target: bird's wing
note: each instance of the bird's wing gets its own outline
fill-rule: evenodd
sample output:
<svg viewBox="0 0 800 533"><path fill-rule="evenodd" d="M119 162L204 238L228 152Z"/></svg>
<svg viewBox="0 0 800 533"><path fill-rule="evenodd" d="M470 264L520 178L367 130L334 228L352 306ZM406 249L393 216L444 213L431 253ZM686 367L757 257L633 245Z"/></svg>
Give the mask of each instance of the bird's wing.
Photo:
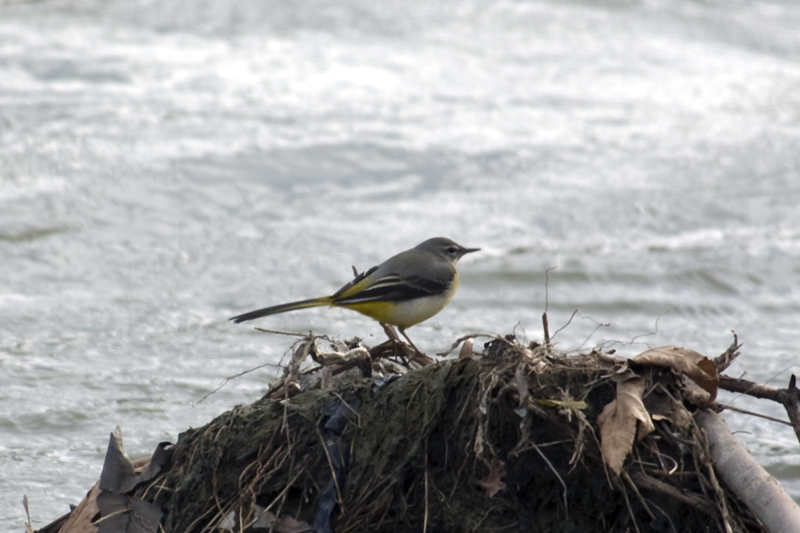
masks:
<svg viewBox="0 0 800 533"><path fill-rule="evenodd" d="M432 277L409 276L403 277L395 273L391 273L376 279L365 279L351 285L345 286L332 297L335 306L374 301L400 301L435 295L446 292L452 284L452 275L448 277Z"/></svg>
<svg viewBox="0 0 800 533"><path fill-rule="evenodd" d="M352 280L341 288L331 296L332 300L335 301L340 298L346 297L358 293L372 282L371 278L373 273L380 267L374 265L373 267L359 274Z"/></svg>

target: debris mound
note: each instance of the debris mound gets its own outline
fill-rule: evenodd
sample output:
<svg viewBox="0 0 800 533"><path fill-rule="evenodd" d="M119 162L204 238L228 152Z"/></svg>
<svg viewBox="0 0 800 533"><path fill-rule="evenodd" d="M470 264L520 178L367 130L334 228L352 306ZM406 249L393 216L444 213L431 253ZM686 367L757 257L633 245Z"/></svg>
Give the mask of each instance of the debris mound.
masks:
<svg viewBox="0 0 800 533"><path fill-rule="evenodd" d="M637 362L598 352L567 356L553 353L548 345L522 345L512 336L491 338L478 358L462 348L461 357L430 364L431 359L387 343L369 350L355 343L326 354L317 346L322 339L310 336L297 342L285 374L262 400L230 410L205 426L183 432L161 472L129 492L133 501L148 502L162 513L159 526L166 532L257 531L292 532L460 532L464 531L579 532L766 532L758 518L716 477L705 433L697 425L692 412L714 401L716 376L702 358L671 347ZM310 371L299 370L307 356L316 363Z"/></svg>

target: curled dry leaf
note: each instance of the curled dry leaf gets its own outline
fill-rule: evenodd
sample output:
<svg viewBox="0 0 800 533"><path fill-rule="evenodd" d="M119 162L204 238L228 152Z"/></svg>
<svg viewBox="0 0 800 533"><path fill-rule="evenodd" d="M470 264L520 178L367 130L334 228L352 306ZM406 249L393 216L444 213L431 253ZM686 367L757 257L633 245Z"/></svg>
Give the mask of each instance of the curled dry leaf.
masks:
<svg viewBox="0 0 800 533"><path fill-rule="evenodd" d="M620 374L616 374L613 378L617 383L616 399L605 406L597 420L600 430L602 455L605 462L615 474L620 475L624 461L631 449L635 438L642 439L655 429L649 415L642 402L642 395L644 391L645 383L644 379L631 371L627 370Z"/></svg>
<svg viewBox="0 0 800 533"><path fill-rule="evenodd" d="M472 338L467 338L464 342L460 350L459 355L459 359L469 358L473 358L473 348L474 342Z"/></svg>
<svg viewBox="0 0 800 533"><path fill-rule="evenodd" d="M526 371L526 366L524 361L520 361L517 366L514 377L519 397L519 405L524 405L524 404L528 397L530 392L530 383Z"/></svg>
<svg viewBox="0 0 800 533"><path fill-rule="evenodd" d="M653 365L670 368L674 371L684 375L696 383L704 390L710 394L710 399L714 400L717 394L719 379L716 364L712 361L698 352L675 346L667 346L647 350L631 359L637 363Z"/></svg>
<svg viewBox="0 0 800 533"><path fill-rule="evenodd" d="M25 529L26 533L35 533L31 523L31 520L29 511L27 495L23 495L23 506L27 517L27 521L25 525Z"/></svg>

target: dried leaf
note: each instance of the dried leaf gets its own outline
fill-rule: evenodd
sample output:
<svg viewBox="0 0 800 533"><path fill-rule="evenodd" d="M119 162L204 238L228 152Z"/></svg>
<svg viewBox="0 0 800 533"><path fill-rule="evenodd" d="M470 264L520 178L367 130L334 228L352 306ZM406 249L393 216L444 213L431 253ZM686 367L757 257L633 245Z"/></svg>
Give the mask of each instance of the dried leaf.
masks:
<svg viewBox="0 0 800 533"><path fill-rule="evenodd" d="M289 516L285 516L276 523L274 531L277 533L309 533L312 531L312 527L307 523L303 521L299 521Z"/></svg>
<svg viewBox="0 0 800 533"><path fill-rule="evenodd" d="M490 471L488 477L484 480L480 480L476 483L485 489L488 497L491 498L500 491L506 489L506 484L501 480L506 474L505 463L494 456L490 465Z"/></svg>
<svg viewBox="0 0 800 533"><path fill-rule="evenodd" d="M473 357L473 348L474 342L472 338L467 338L464 342L460 350L458 358L460 359L471 358Z"/></svg>
<svg viewBox="0 0 800 533"><path fill-rule="evenodd" d="M100 518L92 523L97 526L97 533L157 533L163 512L157 506L149 502L138 500L132 500L130 496L114 494L107 491L102 491L97 497L97 504L100 511Z"/></svg>
<svg viewBox="0 0 800 533"><path fill-rule="evenodd" d="M254 519L250 527L254 529L271 529L273 525L278 519L276 515L263 507L262 507L257 504L253 503L251 509L251 513Z"/></svg>
<svg viewBox="0 0 800 533"><path fill-rule="evenodd" d="M97 528L92 522L94 517L98 514L99 510L96 500L100 493L99 484L99 480L87 494L85 498L80 503L72 512L68 520L61 528L59 533L77 533L96 532Z"/></svg>
<svg viewBox="0 0 800 533"><path fill-rule="evenodd" d="M615 375L614 379L617 383L617 392L616 399L605 406L597 421L600 430L602 455L607 465L619 476L624 461L632 447L635 436L640 440L655 429L649 415L642 402L642 396L645 384L643 379L627 369L624 373Z"/></svg>
<svg viewBox="0 0 800 533"><path fill-rule="evenodd" d="M631 359L637 363L666 367L686 376L711 395L709 399L714 400L717 394L719 379L716 364L712 361L698 352L675 346L665 346L646 351Z"/></svg>
<svg viewBox="0 0 800 533"><path fill-rule="evenodd" d="M525 402L529 395L530 391L529 392L530 385L526 371L526 365L524 361L520 361L517 366L514 377L519 397L519 405L524 405Z"/></svg>
<svg viewBox="0 0 800 533"><path fill-rule="evenodd" d="M231 510L226 516L221 519L217 525L217 529L224 531L233 531L236 526L236 520L237 514L235 510Z"/></svg>
<svg viewBox="0 0 800 533"><path fill-rule="evenodd" d="M156 449L144 468L136 475L125 480L119 490L120 493L129 493L133 491L137 485L151 480L164 470L171 458L173 451L169 442L162 442L158 444Z"/></svg>
<svg viewBox="0 0 800 533"><path fill-rule="evenodd" d="M114 493L119 493L121 488L128 480L134 476L134 470L130 460L124 450L120 425L115 427L115 431L110 434L109 443L106 454L100 479L100 489L110 491Z"/></svg>
<svg viewBox="0 0 800 533"><path fill-rule="evenodd" d="M34 530L32 526L31 521L29 510L27 495L23 495L23 506L27 517L27 521L25 525L25 529L26 533L34 533Z"/></svg>

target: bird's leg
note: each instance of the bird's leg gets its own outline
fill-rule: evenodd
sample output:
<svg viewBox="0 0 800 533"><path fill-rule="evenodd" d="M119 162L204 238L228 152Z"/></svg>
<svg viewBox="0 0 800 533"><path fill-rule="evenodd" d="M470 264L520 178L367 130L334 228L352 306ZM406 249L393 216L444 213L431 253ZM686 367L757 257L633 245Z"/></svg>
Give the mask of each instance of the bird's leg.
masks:
<svg viewBox="0 0 800 533"><path fill-rule="evenodd" d="M381 325L388 338L392 341L396 343L402 342L398 336L394 328L390 324L381 323Z"/></svg>
<svg viewBox="0 0 800 533"><path fill-rule="evenodd" d="M408 342L413 349L415 353L411 360L423 366L433 363L433 359L432 359L420 351L414 344L405 332L405 328L399 327L399 331Z"/></svg>
<svg viewBox="0 0 800 533"><path fill-rule="evenodd" d="M391 325L383 323L380 323L384 331L391 342L393 344L394 350L393 356L396 358L401 355L397 347L403 343L398 336L397 333ZM402 360L405 365L405 359L403 356Z"/></svg>
<svg viewBox="0 0 800 533"><path fill-rule="evenodd" d="M414 344L407 335L404 328L399 328L399 331L418 355L422 353Z"/></svg>
<svg viewBox="0 0 800 533"><path fill-rule="evenodd" d="M435 361L423 353L419 350L405 333L405 328L398 328L403 337L409 342L407 346L400 338L395 330L391 325L380 323L395 348L394 353L394 357L400 357L405 365L406 363L405 355L408 353L407 348L410 344L411 349L408 361L417 363L420 366L425 366ZM399 349L402 345L404 348L401 354Z"/></svg>

